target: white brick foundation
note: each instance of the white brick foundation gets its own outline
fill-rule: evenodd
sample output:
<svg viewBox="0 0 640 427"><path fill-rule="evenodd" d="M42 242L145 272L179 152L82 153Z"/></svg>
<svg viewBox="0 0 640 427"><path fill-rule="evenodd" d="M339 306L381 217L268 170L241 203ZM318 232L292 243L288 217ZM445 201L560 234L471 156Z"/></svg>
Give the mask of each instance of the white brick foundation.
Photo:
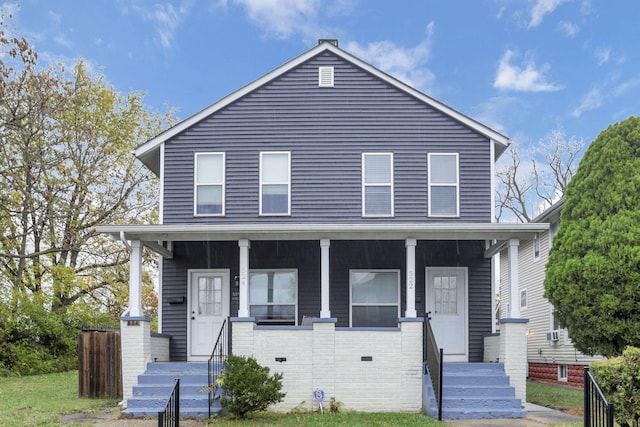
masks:
<svg viewBox="0 0 640 427"><path fill-rule="evenodd" d="M287 394L283 402L273 408L279 411L287 411L302 404L309 409L318 407L313 398L313 390L320 389L325 393L324 407L328 407L331 396L342 403L344 409L363 411L393 411L420 412L422 403L422 319L402 319L399 328L359 328L335 328L335 319L314 319L312 327L292 327L258 326L246 319L233 319L233 353L237 355L254 356L261 365L270 367L271 371L283 373L283 388Z"/></svg>

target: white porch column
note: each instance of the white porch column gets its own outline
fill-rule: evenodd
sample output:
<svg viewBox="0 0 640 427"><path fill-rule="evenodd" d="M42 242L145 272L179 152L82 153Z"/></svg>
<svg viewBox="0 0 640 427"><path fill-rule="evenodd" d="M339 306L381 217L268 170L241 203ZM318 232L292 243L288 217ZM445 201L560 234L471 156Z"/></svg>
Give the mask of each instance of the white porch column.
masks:
<svg viewBox="0 0 640 427"><path fill-rule="evenodd" d="M417 243L416 239L411 238L405 240L406 252L406 307L405 318L415 318L417 315L415 307L415 250Z"/></svg>
<svg viewBox="0 0 640 427"><path fill-rule="evenodd" d="M330 239L320 239L321 253L321 305L320 318L331 318L330 307L330 288L329 271L330 273L329 264L329 257Z"/></svg>
<svg viewBox="0 0 640 427"><path fill-rule="evenodd" d="M518 267L519 257L518 255L519 239L510 239L508 243L509 282L510 296L509 300L510 306L508 316L510 318L520 318L519 289L519 274Z"/></svg>
<svg viewBox="0 0 640 427"><path fill-rule="evenodd" d="M248 239L239 239L238 244L240 249L239 260L239 303L238 318L244 318L249 317L249 300L248 283L249 261L249 253L250 243Z"/></svg>
<svg viewBox="0 0 640 427"><path fill-rule="evenodd" d="M142 254L143 246L140 240L134 240L130 242L130 269L129 292L129 311L128 315L132 317L137 317L142 316L141 286L142 274Z"/></svg>

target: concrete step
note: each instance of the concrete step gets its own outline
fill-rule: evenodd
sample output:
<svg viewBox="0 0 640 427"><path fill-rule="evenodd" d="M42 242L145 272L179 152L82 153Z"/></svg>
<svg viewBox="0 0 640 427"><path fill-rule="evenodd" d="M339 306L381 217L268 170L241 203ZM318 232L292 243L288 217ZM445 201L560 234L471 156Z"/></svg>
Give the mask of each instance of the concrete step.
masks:
<svg viewBox="0 0 640 427"><path fill-rule="evenodd" d="M508 385L493 386L489 387L481 385L463 385L451 386L443 385L443 395L445 396L463 398L476 398L487 397L491 398L496 397L514 397L515 393L514 388Z"/></svg>
<svg viewBox="0 0 640 427"><path fill-rule="evenodd" d="M443 408L443 419L451 420L460 419L505 419L522 418L526 416L526 411L522 410L510 410L492 409L471 411Z"/></svg>
<svg viewBox="0 0 640 427"><path fill-rule="evenodd" d="M124 417L156 417L159 411L163 411L175 383L175 378L180 378L180 417L206 418L209 414L208 401L208 392L203 390L208 385L208 367L206 362L157 362L148 364L145 373L138 377L138 384L133 387L133 395L127 401L127 407L123 412ZM216 400L212 406L212 413L217 413L221 411L220 403Z"/></svg>
<svg viewBox="0 0 640 427"><path fill-rule="evenodd" d="M443 419L477 419L500 418L523 418L526 414L520 400L515 398L515 390L510 386L508 377L505 373L503 363L445 363L443 367L443 394L442 411ZM434 399L429 399L426 406L425 411L433 413ZM425 379L425 386L426 392L431 394L430 385Z"/></svg>

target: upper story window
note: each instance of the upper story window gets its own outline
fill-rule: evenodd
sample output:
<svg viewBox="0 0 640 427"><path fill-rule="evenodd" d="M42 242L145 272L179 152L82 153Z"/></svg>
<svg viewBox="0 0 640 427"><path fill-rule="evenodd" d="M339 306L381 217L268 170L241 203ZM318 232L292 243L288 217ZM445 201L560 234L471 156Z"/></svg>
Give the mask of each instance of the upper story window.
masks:
<svg viewBox="0 0 640 427"><path fill-rule="evenodd" d="M428 153L428 186L429 196L428 206L429 216L438 217L459 217L459 159L457 153Z"/></svg>
<svg viewBox="0 0 640 427"><path fill-rule="evenodd" d="M290 152L260 152L260 215L290 215L291 189L291 176L290 171L291 159Z"/></svg>
<svg viewBox="0 0 640 427"><path fill-rule="evenodd" d="M393 153L362 153L362 214L366 217L390 217L394 216L393 195Z"/></svg>
<svg viewBox="0 0 640 427"><path fill-rule="evenodd" d="M195 153L194 194L194 215L199 216L219 216L224 215L225 209L224 203L225 199L225 153Z"/></svg>

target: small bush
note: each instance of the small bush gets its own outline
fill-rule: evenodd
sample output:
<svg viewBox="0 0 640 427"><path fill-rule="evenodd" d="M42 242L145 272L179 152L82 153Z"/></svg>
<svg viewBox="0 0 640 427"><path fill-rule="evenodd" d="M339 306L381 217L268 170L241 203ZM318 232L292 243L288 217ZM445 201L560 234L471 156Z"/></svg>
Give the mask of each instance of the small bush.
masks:
<svg viewBox="0 0 640 427"><path fill-rule="evenodd" d="M283 375L278 373L270 376L268 367L263 367L257 363L256 358L230 355L225 362L220 382L222 386L222 393L220 401L223 408L238 418L245 418L248 413L265 410L269 405L280 402L286 394L281 392Z"/></svg>
<svg viewBox="0 0 640 427"><path fill-rule="evenodd" d="M595 378L609 402L613 403L616 421L623 427L630 426L638 426L640 422L640 348L632 347L627 347L622 356L608 360L599 362L595 362L591 365L591 369Z"/></svg>

